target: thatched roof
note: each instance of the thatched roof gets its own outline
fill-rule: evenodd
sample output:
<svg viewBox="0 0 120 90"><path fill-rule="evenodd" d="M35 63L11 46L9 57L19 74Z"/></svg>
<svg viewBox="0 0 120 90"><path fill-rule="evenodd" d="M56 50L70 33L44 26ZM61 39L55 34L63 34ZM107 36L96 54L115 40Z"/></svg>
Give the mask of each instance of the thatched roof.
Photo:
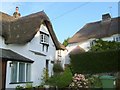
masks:
<svg viewBox="0 0 120 90"><path fill-rule="evenodd" d="M40 27L41 24L44 23L45 23L51 36L56 47L56 49L59 49L60 47L59 43L55 34L53 30L52 25L48 17L45 13L46 12L42 11L37 13L36 13L26 16L19 18L17 18L17 19L12 16L6 14L2 12L0 12L1 15L2 13L2 18L0 18L0 22L2 26L2 31L0 28L0 35L2 35L5 39L5 43L8 44L27 44L25 43L30 42L38 31Z"/></svg>
<svg viewBox="0 0 120 90"><path fill-rule="evenodd" d="M7 49L1 49L0 47L0 58L2 58L4 60L15 61L26 62L33 63L35 61L32 61L32 60L25 57L11 50Z"/></svg>
<svg viewBox="0 0 120 90"><path fill-rule="evenodd" d="M85 50L79 46L75 47L69 54L69 55L73 55L85 52Z"/></svg>
<svg viewBox="0 0 120 90"><path fill-rule="evenodd" d="M69 44L74 43L83 42L89 39L93 38L97 38L110 37L112 35L116 34L120 34L120 29L117 27L120 25L118 25L120 22L120 17L114 18L112 18L106 19L108 17L105 17L105 19L106 20L103 20L99 21L86 24L83 28L81 28L75 35L74 34L72 38L70 38L68 42ZM103 18L104 19L104 16Z"/></svg>
<svg viewBox="0 0 120 90"><path fill-rule="evenodd" d="M62 50L66 50L66 47L62 44L59 42L60 48Z"/></svg>

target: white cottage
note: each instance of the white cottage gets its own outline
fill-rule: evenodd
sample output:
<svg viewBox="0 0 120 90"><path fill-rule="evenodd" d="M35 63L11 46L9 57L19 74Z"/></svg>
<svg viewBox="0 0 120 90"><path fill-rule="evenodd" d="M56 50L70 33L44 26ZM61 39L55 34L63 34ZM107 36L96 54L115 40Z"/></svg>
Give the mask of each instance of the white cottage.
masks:
<svg viewBox="0 0 120 90"><path fill-rule="evenodd" d="M60 45L55 34L53 30L52 25L49 19L45 13L43 12L45 11L40 11L42 12L35 13L24 17L16 18L7 14L0 12L1 17L0 20L1 25L0 32L0 88L14 88L18 85L24 86L27 83L32 83L33 86L40 85L41 81L41 77L43 74L43 69L46 68L48 69L49 76L53 75L53 69L52 71L53 65L53 63L56 58L56 50L57 50L61 49Z"/></svg>
<svg viewBox="0 0 120 90"><path fill-rule="evenodd" d="M94 40L99 39L101 38L102 40L107 41L115 41L120 42L120 28L119 30L118 25L120 22L120 17L112 18L111 17L109 14L106 14L102 15L102 20L94 22L92 22L87 24L82 28L74 35L73 36L73 37L69 39L68 43L69 43L67 47L66 47L68 51L69 52L66 52L65 58L66 64L69 64L70 62L69 54L71 53L71 54L75 53L73 54L80 52L78 53L85 51L83 52L87 52L94 43Z"/></svg>

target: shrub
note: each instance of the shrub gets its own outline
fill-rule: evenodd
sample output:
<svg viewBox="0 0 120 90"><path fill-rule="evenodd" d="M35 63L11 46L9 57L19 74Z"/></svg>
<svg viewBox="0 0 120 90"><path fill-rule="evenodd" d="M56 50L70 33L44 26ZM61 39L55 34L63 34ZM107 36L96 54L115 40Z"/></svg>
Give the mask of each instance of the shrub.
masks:
<svg viewBox="0 0 120 90"><path fill-rule="evenodd" d="M120 59L118 55L120 55L120 50L113 50L111 51L95 52L88 52L79 54L73 55L70 56L71 60L71 66L73 73L85 73L89 74L98 73L111 72L115 72L120 70L120 65L118 65L119 63L119 59Z"/></svg>
<svg viewBox="0 0 120 90"><path fill-rule="evenodd" d="M43 69L43 73L41 77L42 77L41 79L42 83L41 81L41 86L44 85L47 80L48 80L49 76L48 70L49 69L45 68Z"/></svg>
<svg viewBox="0 0 120 90"><path fill-rule="evenodd" d="M88 84L89 86L88 81L89 80L85 79L85 76L81 74L75 74L73 77L72 83L69 85L70 88L77 89L77 90L81 88L88 88Z"/></svg>
<svg viewBox="0 0 120 90"><path fill-rule="evenodd" d="M64 71L62 65L61 67L60 63L55 63L53 67L53 71L56 73L63 72Z"/></svg>
<svg viewBox="0 0 120 90"><path fill-rule="evenodd" d="M26 83L26 84L25 88L30 89L34 88L33 87L32 83Z"/></svg>
<svg viewBox="0 0 120 90"><path fill-rule="evenodd" d="M69 86L69 85L72 81L72 74L69 68L66 68L64 72L61 74L57 74L48 79L49 80L45 83L51 85L52 86L56 86L60 88L64 88L68 86Z"/></svg>
<svg viewBox="0 0 120 90"><path fill-rule="evenodd" d="M92 75L88 77L89 84L90 88L102 88L102 83L100 79L100 76L98 75Z"/></svg>
<svg viewBox="0 0 120 90"><path fill-rule="evenodd" d="M16 85L16 90L22 90L24 88L22 86L18 85L17 87Z"/></svg>

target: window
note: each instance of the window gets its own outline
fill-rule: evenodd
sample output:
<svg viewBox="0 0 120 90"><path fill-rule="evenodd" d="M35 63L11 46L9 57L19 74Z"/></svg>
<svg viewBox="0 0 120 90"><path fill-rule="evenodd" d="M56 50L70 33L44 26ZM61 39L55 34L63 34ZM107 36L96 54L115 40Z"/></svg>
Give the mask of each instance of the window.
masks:
<svg viewBox="0 0 120 90"><path fill-rule="evenodd" d="M113 37L113 40L117 42L120 42L120 36L116 36L118 37Z"/></svg>
<svg viewBox="0 0 120 90"><path fill-rule="evenodd" d="M11 67L11 81L13 82L17 82L17 62L13 62L12 64L14 65Z"/></svg>
<svg viewBox="0 0 120 90"><path fill-rule="evenodd" d="M59 50L57 51L58 57L58 58L56 59L61 60L61 56L62 58L61 54L61 50Z"/></svg>
<svg viewBox="0 0 120 90"><path fill-rule="evenodd" d="M40 32L41 37L40 38L40 42L44 44L49 44L49 35L42 32Z"/></svg>
<svg viewBox="0 0 120 90"><path fill-rule="evenodd" d="M31 77L31 64L26 64L26 81L30 81Z"/></svg>
<svg viewBox="0 0 120 90"><path fill-rule="evenodd" d="M19 63L19 82L24 82L25 80L25 63Z"/></svg>
<svg viewBox="0 0 120 90"><path fill-rule="evenodd" d="M40 42L42 45L42 51L48 52L49 42L49 35L45 33L40 31Z"/></svg>
<svg viewBox="0 0 120 90"><path fill-rule="evenodd" d="M12 62L13 65L11 67L11 81L12 83L19 82L29 82L31 79L31 64L27 63L19 62Z"/></svg>
<svg viewBox="0 0 120 90"><path fill-rule="evenodd" d="M90 43L90 45L91 47L95 45L95 40L92 40Z"/></svg>
<svg viewBox="0 0 120 90"><path fill-rule="evenodd" d="M44 51L48 52L48 45L44 44L42 46L42 51Z"/></svg>

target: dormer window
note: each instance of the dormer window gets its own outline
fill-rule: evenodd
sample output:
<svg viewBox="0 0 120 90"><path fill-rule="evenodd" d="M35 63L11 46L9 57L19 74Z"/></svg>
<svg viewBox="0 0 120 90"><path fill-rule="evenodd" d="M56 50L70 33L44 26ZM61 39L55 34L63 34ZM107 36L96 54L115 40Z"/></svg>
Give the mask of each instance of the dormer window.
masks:
<svg viewBox="0 0 120 90"><path fill-rule="evenodd" d="M42 45L42 51L44 52L48 52L49 42L49 35L41 31L40 32L40 42Z"/></svg>
<svg viewBox="0 0 120 90"><path fill-rule="evenodd" d="M45 44L49 44L49 35L43 32L40 32L40 43Z"/></svg>

